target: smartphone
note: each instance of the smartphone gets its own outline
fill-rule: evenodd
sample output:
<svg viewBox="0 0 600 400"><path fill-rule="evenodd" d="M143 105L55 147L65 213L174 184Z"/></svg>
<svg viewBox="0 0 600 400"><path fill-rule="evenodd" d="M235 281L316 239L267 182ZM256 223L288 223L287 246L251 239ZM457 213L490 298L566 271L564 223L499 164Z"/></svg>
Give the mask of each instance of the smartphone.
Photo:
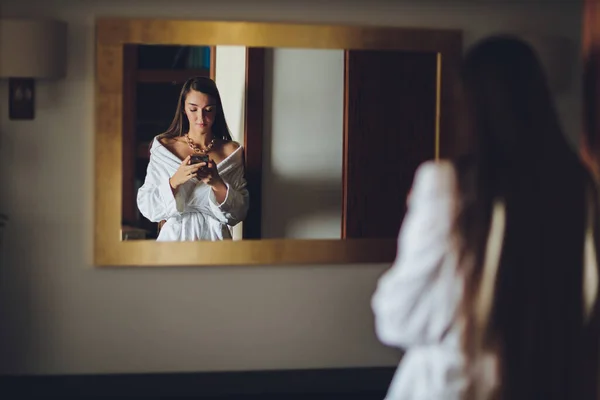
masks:
<svg viewBox="0 0 600 400"><path fill-rule="evenodd" d="M209 163L209 156L204 154L192 154L190 160L190 164L195 164L203 162Z"/></svg>

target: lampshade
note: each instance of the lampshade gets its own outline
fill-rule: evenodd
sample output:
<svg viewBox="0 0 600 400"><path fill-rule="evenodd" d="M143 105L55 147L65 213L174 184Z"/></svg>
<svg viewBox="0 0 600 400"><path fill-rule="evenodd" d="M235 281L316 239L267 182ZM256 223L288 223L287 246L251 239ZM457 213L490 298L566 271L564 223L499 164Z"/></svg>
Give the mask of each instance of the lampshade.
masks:
<svg viewBox="0 0 600 400"><path fill-rule="evenodd" d="M9 19L1 18L0 23L0 78L18 78L51 79L63 78L66 74L67 26L65 22L42 19Z"/></svg>

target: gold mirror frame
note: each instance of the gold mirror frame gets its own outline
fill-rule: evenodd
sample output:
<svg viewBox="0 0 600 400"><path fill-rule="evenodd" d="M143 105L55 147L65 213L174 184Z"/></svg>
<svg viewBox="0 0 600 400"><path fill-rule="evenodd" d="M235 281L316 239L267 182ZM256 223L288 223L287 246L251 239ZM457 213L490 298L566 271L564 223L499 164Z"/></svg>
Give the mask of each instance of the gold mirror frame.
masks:
<svg viewBox="0 0 600 400"><path fill-rule="evenodd" d="M443 79L456 72L462 47L462 35L460 31L427 29L276 23L182 20L101 18L96 21L95 187L95 216L93 261L95 266L178 266L235 265L385 263L393 261L396 253L396 238L384 239L335 239L321 240L271 239L207 242L158 242L151 240L121 241L122 153L123 57L123 45L128 44L198 45L237 45L249 47L271 47L337 49L366 49L434 52L438 54L438 75ZM438 78L438 91L448 86L443 87ZM441 152L443 157L445 147L442 139Z"/></svg>

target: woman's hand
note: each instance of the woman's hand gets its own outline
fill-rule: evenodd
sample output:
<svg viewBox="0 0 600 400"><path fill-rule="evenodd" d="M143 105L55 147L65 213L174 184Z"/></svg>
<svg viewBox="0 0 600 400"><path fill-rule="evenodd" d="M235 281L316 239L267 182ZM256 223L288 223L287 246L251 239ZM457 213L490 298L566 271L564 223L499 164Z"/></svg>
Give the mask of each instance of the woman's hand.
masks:
<svg viewBox="0 0 600 400"><path fill-rule="evenodd" d="M204 162L199 163L200 168L196 174L197 178L206 184L214 188L218 188L221 186L225 187L225 185L217 170L215 162L210 159L208 163Z"/></svg>
<svg viewBox="0 0 600 400"><path fill-rule="evenodd" d="M188 181L196 175L198 171L201 167L203 163L189 165L190 158L189 154L181 163L178 169L175 173L169 180L171 188L175 191L181 185Z"/></svg>
<svg viewBox="0 0 600 400"><path fill-rule="evenodd" d="M203 167L197 172L197 178L203 182L211 187L213 191L218 202L221 203L224 201L227 193L227 187L222 179L219 174L217 169L216 164L213 160L209 160L208 164L204 162L198 164Z"/></svg>

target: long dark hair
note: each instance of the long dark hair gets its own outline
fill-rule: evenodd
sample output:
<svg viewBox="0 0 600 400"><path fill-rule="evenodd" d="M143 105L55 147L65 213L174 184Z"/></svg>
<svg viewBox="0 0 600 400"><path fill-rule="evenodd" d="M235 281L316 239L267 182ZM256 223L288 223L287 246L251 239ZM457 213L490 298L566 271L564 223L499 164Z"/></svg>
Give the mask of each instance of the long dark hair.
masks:
<svg viewBox="0 0 600 400"><path fill-rule="evenodd" d="M586 190L593 185L591 177L564 136L540 60L530 46L518 38L500 35L480 41L466 55L462 69L462 80L469 144L468 152L457 161L459 194L462 202L455 229L461 248L461 264L466 280L461 316L466 322L464 346L469 360L479 351L491 351L498 356L500 386L497 399L596 399L597 352L584 356L588 343L583 307L583 284L585 223L587 215ZM485 250L494 199L502 199L506 212L505 232L489 319L483 337L483 349L475 349L474 301L480 288Z"/></svg>
<svg viewBox="0 0 600 400"><path fill-rule="evenodd" d="M185 101L188 94L192 90L200 92L213 98L217 103L215 120L212 127L212 133L214 138L226 141L231 141L232 139L226 120L219 91L215 83L212 79L205 77L192 77L185 82L181 89L174 117L169 127L166 131L159 135L159 139L164 138L172 138L182 136L189 131L189 122L185 114Z"/></svg>
<svg viewBox="0 0 600 400"><path fill-rule="evenodd" d="M586 144L593 154L600 154L600 117L599 113L600 107L600 100L598 97L600 94L600 46L593 47L585 60L584 66L583 85L584 109L584 133L586 136Z"/></svg>

